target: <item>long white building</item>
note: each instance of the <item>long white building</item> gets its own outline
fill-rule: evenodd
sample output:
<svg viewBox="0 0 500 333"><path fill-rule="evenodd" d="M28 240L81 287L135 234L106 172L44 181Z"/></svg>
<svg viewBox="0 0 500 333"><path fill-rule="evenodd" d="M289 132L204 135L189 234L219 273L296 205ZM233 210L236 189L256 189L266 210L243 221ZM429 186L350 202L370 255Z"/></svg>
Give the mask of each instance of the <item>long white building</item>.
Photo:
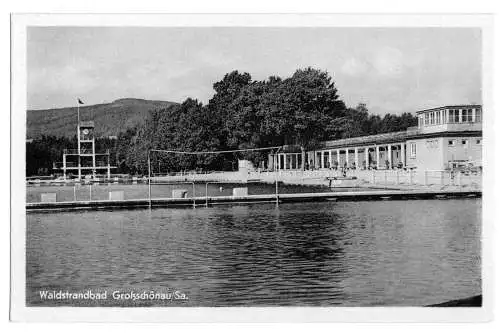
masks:
<svg viewBox="0 0 500 333"><path fill-rule="evenodd" d="M347 168L354 169L380 169L407 168L425 170L440 170L451 169L464 165L482 167L482 105L450 105L416 112L418 119L418 126L409 128L405 131L366 136L321 142L316 150L308 151L304 154L297 152L283 152L269 156L268 168L280 170L299 170L303 167L313 169Z"/></svg>

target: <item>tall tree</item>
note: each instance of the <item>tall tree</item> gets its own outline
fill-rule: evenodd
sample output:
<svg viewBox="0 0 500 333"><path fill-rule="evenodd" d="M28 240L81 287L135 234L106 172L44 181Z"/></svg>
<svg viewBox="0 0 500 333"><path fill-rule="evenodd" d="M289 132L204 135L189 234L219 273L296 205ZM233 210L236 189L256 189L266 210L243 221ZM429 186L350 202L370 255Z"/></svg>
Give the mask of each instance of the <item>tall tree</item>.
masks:
<svg viewBox="0 0 500 333"><path fill-rule="evenodd" d="M210 99L208 104L209 114L213 117L212 120L215 125L219 128L217 137L221 145L224 149L233 148L232 143L234 142L228 142L231 129L227 122L230 117L231 111L231 106L238 97L240 96L242 89L251 83L251 77L249 73L241 73L236 70L225 75L221 81L214 83L213 87L215 91L214 96Z"/></svg>
<svg viewBox="0 0 500 333"><path fill-rule="evenodd" d="M267 134L271 133L281 138L284 144L291 144L300 145L302 152L302 168L304 168L305 158L305 149L315 147L320 141L336 135L340 129L336 126L334 120L345 115L345 103L340 100L334 83L331 76L325 71L315 69L309 68L297 70L291 77L277 83L264 98L261 110L263 119L262 131Z"/></svg>

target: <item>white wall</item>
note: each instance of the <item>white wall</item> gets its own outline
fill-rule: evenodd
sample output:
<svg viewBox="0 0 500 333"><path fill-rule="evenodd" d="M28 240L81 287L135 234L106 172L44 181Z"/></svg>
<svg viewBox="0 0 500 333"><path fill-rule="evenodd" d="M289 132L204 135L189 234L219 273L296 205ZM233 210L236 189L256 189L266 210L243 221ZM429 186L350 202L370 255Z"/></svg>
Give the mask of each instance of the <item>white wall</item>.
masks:
<svg viewBox="0 0 500 333"><path fill-rule="evenodd" d="M456 160L462 160L480 162L482 158L482 137L458 137L445 137L408 140L406 149L407 163L407 167L415 167L420 170L443 170L449 167L449 161ZM416 157L411 158L411 144L416 142ZM463 139L467 142L465 144L461 143ZM448 144L450 140L454 143L452 145ZM478 145L477 140L481 140Z"/></svg>
<svg viewBox="0 0 500 333"><path fill-rule="evenodd" d="M469 161L480 162L482 158L482 137L453 137L451 138L445 138L443 141L443 158L445 163L448 164L448 161L457 160L465 160ZM450 145L448 141L453 140L454 145ZM463 144L463 140L467 141ZM479 139L479 143L477 142Z"/></svg>
<svg viewBox="0 0 500 333"><path fill-rule="evenodd" d="M443 154L443 138L428 138L424 139L416 139L407 141L407 167L415 167L420 170L440 170L444 169ZM416 154L413 158L411 155L411 147L414 142L416 145Z"/></svg>

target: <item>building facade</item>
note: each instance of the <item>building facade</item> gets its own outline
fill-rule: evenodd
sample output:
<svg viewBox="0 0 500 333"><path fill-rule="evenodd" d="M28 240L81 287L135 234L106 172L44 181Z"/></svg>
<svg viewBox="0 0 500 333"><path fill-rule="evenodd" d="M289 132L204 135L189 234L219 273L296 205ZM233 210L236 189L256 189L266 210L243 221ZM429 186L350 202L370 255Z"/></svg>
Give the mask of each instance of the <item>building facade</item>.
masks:
<svg viewBox="0 0 500 333"><path fill-rule="evenodd" d="M308 169L335 169L339 168L360 169L382 169L405 168L427 170L443 170L456 168L464 165L482 167L482 105L452 105L417 111L418 126L409 128L405 131L321 142L316 150L308 151L304 154L297 152L283 152L269 156L269 168L276 170L299 170L304 167Z"/></svg>

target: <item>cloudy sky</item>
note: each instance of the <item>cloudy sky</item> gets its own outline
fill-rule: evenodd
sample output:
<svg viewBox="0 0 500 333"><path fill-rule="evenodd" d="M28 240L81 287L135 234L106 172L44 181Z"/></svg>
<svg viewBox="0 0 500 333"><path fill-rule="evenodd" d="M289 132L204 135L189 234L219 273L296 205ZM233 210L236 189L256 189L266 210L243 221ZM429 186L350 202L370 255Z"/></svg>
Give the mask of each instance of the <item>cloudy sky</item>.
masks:
<svg viewBox="0 0 500 333"><path fill-rule="evenodd" d="M298 68L310 66L328 71L333 77L342 99L351 107L361 102L366 103L370 111L379 114L409 112L424 108L450 104L481 103L481 35L479 29L463 28L138 28L38 27L28 29L27 52L28 88L28 109L37 109L73 106L78 96L88 104L104 103L127 97L164 100L180 102L190 96L206 103L214 93L212 85L233 69L249 72L253 79L261 80L273 75L288 77Z"/></svg>

